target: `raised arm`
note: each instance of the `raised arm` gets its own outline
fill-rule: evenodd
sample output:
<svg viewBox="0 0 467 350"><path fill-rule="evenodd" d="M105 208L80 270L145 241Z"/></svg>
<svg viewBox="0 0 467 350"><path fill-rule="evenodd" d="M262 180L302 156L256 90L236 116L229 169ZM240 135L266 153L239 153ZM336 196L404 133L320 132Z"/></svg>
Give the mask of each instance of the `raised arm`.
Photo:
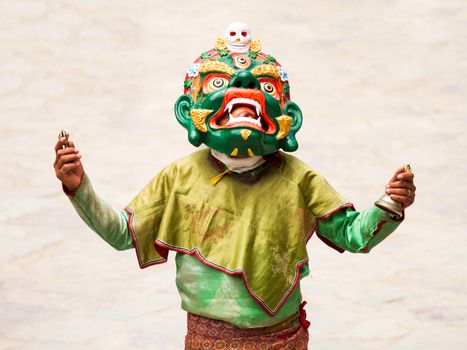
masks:
<svg viewBox="0 0 467 350"><path fill-rule="evenodd" d="M128 214L124 211L117 211L95 194L89 179L85 173L81 161L81 157L72 140L63 137L60 138L55 146L56 158L54 163L54 167L57 178L62 182L63 190L68 196L72 204L79 215L89 227L114 248L118 250L125 250L133 247L132 239L127 224Z"/></svg>
<svg viewBox="0 0 467 350"><path fill-rule="evenodd" d="M318 218L317 229L318 236L327 244L342 252L345 250L353 252L367 253L374 247L380 243L393 232L404 218L395 217L389 213L379 208L374 207L362 212L357 212L352 208L344 207L331 214ZM392 199L400 204L403 211L414 202L416 188L413 181L414 177L413 173L404 171L404 168L399 168L393 176L386 187L385 191Z"/></svg>
<svg viewBox="0 0 467 350"><path fill-rule="evenodd" d="M366 253L390 235L399 225L402 219L397 219L378 207L373 207L365 211L359 213L352 208L343 208L335 212L328 216L318 219L316 233L326 243L340 252L347 251L358 253Z"/></svg>

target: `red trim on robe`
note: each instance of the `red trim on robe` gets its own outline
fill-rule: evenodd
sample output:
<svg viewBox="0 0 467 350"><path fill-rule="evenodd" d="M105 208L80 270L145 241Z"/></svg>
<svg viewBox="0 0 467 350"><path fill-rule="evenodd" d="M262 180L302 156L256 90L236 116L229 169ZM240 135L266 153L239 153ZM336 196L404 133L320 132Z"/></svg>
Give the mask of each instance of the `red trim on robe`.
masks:
<svg viewBox="0 0 467 350"><path fill-rule="evenodd" d="M304 301L300 304L299 311L299 320L302 325L303 326L307 329L310 327L311 323L311 322L306 319L307 315L305 308L304 308L307 303L308 302Z"/></svg>
<svg viewBox="0 0 467 350"><path fill-rule="evenodd" d="M253 298L270 316L274 316L281 308L299 284L302 267L308 263L309 259L297 263L297 276L292 286L282 299L275 311L269 309L263 300L254 293L250 288L243 270L238 270L232 271L206 260L202 255L197 248L190 250L186 250L181 248L169 246L163 242L156 240L154 243L154 247L157 252L162 258L162 259L147 263L143 265L140 258L137 239L132 224L132 222L134 215L133 211L128 207L124 209L129 215L128 224L137 256L138 262L141 269L154 265L161 264L167 262L169 249L176 252L191 255L195 254L199 261L206 265L229 275L241 275L244 284L248 292ZM318 220L326 220L334 213L344 208L351 208L355 210L351 203L346 203L327 214L316 219L315 223L306 238L307 243L310 238L311 238L317 227ZM317 236L325 243L334 249L342 253L345 250L337 246L318 233Z"/></svg>
<svg viewBox="0 0 467 350"><path fill-rule="evenodd" d="M327 245L340 253L344 253L345 249L341 248L317 232L316 229L318 225L318 221L321 220L323 221L326 220L339 210L346 208L350 208L355 211L355 209L352 203L347 203L340 206L328 213L322 216L317 218L313 230L312 235L316 230L316 233L317 237Z"/></svg>
<svg viewBox="0 0 467 350"><path fill-rule="evenodd" d="M162 256L162 259L156 260L143 265L139 254L138 242L134 231L132 223L134 215L133 211L130 208L126 207L125 210L129 215L127 226L128 226L132 237L133 245L135 249L137 257L138 263L141 269L143 269L150 266L160 264L167 262L168 252L169 251L165 251L161 250L161 251L157 250L157 253Z"/></svg>
<svg viewBox="0 0 467 350"><path fill-rule="evenodd" d="M372 238L374 238L381 230L384 224L388 222L388 220L383 220L379 222L375 231ZM368 252L368 247L369 243L368 241L367 246L360 250L360 252L364 253Z"/></svg>
<svg viewBox="0 0 467 350"><path fill-rule="evenodd" d="M195 254L199 261L206 265L229 275L241 275L244 284L248 292L253 298L270 316L274 316L281 308L299 284L302 267L308 263L308 258L305 260L297 263L297 276L292 287L289 290L284 296L275 311L270 310L266 305L262 299L257 296L250 288L243 270L239 270L231 271L219 265L217 265L205 259L197 248L190 250L185 250L181 248L170 246L157 240L154 242L154 246L158 254L162 256L162 259L144 264L141 263L138 246L138 242L132 225L132 222L134 215L133 211L128 207L124 209L130 215L128 219L128 225L132 238L140 268L143 269L153 265L161 264L167 262L169 249L181 253L191 255Z"/></svg>
<svg viewBox="0 0 467 350"><path fill-rule="evenodd" d="M154 243L155 247L161 248L165 250L171 250L175 251L179 253L191 255L196 255L199 261L206 265L229 275L240 275L246 288L248 292L253 298L271 317L277 314L277 313L293 292L298 285L300 280L301 272L302 267L308 263L308 258L305 260L297 263L297 276L292 286L282 299L282 300L277 306L275 311L269 309L265 302L251 290L248 284L244 271L241 269L232 271L225 268L219 265L213 263L205 259L199 251L197 247L191 250L186 250L181 248L169 246L163 242L156 240ZM144 266L146 267L150 265Z"/></svg>

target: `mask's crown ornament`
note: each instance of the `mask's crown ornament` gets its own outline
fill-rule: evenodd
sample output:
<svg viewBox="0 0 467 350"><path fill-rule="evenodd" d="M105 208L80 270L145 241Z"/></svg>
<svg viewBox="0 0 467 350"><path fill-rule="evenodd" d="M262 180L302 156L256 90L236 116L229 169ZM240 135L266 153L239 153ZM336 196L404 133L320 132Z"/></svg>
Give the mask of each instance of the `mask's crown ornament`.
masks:
<svg viewBox="0 0 467 350"><path fill-rule="evenodd" d="M227 47L231 52L238 53L247 53L252 39L251 36L251 32L250 27L246 24L242 22L232 22L227 28L225 32L225 38L227 41Z"/></svg>
<svg viewBox="0 0 467 350"><path fill-rule="evenodd" d="M224 50L228 50L233 53L247 53L250 51L257 54L261 51L261 45L259 39L252 39L250 27L246 24L242 22L232 22L227 28L224 35L224 38L218 37L216 40L214 45L216 50L222 51Z"/></svg>

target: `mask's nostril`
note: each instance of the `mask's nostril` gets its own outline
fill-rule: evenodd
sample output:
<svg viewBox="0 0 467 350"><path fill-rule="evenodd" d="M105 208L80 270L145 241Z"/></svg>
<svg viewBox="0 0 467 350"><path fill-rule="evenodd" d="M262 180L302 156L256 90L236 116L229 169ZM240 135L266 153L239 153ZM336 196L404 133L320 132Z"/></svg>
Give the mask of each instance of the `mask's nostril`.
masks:
<svg viewBox="0 0 467 350"><path fill-rule="evenodd" d="M242 87L242 85L241 81L237 80L234 84L234 86L238 88Z"/></svg>
<svg viewBox="0 0 467 350"><path fill-rule="evenodd" d="M251 81L248 83L248 88L251 89L255 88L255 83Z"/></svg>

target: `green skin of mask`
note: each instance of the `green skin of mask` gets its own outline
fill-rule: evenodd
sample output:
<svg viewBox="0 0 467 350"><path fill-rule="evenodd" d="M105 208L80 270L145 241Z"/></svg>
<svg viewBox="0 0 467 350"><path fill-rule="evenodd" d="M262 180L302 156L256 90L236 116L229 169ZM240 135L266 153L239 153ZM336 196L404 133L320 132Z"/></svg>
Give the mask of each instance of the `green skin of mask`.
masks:
<svg viewBox="0 0 467 350"><path fill-rule="evenodd" d="M174 107L176 117L180 124L187 130L190 143L197 147L203 143L209 147L225 154L237 157L259 156L274 153L280 149L289 152L295 151L299 146L295 136L302 123L302 114L300 108L288 98L288 82L283 82L278 75L267 74L263 76L254 71L255 67L262 65L271 65L276 68L275 59L270 56L249 53L244 55L234 54L227 51L220 52L216 50L212 50L202 55L196 62L202 64L206 61L222 62L224 67L231 68L228 72L224 71L220 72L213 69L185 80L185 93L178 98ZM261 128L248 123L239 123L229 126L222 126L218 123L229 112L224 110L228 102L236 98L244 98L256 100L261 106ZM212 110L200 124L196 125L191 115L191 110ZM290 127L283 130L276 117L287 116L291 118ZM239 57L250 64L240 66L237 62ZM236 107L241 104L234 104L234 112ZM245 138L245 129L249 135ZM254 107L246 105L254 111Z"/></svg>

